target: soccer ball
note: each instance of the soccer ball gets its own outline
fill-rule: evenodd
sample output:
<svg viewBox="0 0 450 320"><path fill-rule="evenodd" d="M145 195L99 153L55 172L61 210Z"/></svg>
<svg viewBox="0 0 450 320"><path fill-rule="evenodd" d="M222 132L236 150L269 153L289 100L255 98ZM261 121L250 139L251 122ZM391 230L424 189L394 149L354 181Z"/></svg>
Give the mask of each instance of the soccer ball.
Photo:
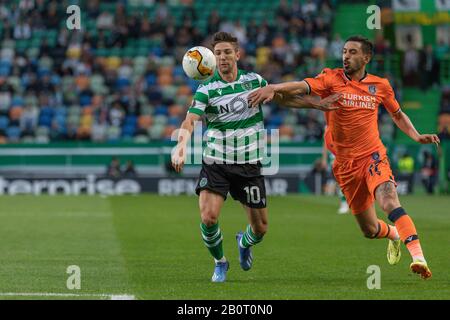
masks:
<svg viewBox="0 0 450 320"><path fill-rule="evenodd" d="M188 77L197 80L203 80L207 79L213 75L215 71L216 67L216 59L212 51L205 47L201 46L197 46L188 50L184 55L182 63L183 69Z"/></svg>

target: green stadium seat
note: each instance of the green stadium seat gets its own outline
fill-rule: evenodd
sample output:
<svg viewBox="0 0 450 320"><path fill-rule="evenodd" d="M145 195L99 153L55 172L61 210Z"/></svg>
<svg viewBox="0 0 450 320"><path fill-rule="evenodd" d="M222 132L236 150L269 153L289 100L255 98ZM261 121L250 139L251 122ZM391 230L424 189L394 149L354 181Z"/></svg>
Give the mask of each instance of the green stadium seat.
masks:
<svg viewBox="0 0 450 320"><path fill-rule="evenodd" d="M133 64L135 68L142 68L143 66L145 69L148 63L148 59L146 57L137 55L133 60Z"/></svg>
<svg viewBox="0 0 450 320"><path fill-rule="evenodd" d="M307 132L307 128L306 130L305 126L301 125L297 125L295 126L294 127L294 136L305 136Z"/></svg>
<svg viewBox="0 0 450 320"><path fill-rule="evenodd" d="M138 56L147 57L149 55L150 49L149 47L139 47L136 51L136 55Z"/></svg>
<svg viewBox="0 0 450 320"><path fill-rule="evenodd" d="M120 128L116 126L111 126L107 128L107 136L108 140L116 140L120 138L121 134L121 128Z"/></svg>
<svg viewBox="0 0 450 320"><path fill-rule="evenodd" d="M102 2L104 3L100 3L100 11L107 11L111 13L114 13L116 9L116 4L114 3L108 3Z"/></svg>
<svg viewBox="0 0 450 320"><path fill-rule="evenodd" d="M105 81L104 76L101 74L93 74L90 78L91 84L96 84L103 85Z"/></svg>
<svg viewBox="0 0 450 320"><path fill-rule="evenodd" d="M108 50L104 48L97 48L95 52L96 56L103 57L107 56L108 52Z"/></svg>
<svg viewBox="0 0 450 320"><path fill-rule="evenodd" d="M119 57L123 56L122 55L122 49L120 48L113 48L108 50L108 56Z"/></svg>
<svg viewBox="0 0 450 320"><path fill-rule="evenodd" d="M141 5L141 0L128 0L127 3L129 7L137 7Z"/></svg>
<svg viewBox="0 0 450 320"><path fill-rule="evenodd" d="M25 101L25 105L30 106L38 107L38 98L34 95L26 95L24 99Z"/></svg>
<svg viewBox="0 0 450 320"><path fill-rule="evenodd" d="M122 56L125 57L132 57L136 56L136 54L137 50L133 47L128 46L130 47L125 47L122 52Z"/></svg>
<svg viewBox="0 0 450 320"><path fill-rule="evenodd" d="M175 102L177 105L188 106L192 101L191 97L189 97L184 95L182 96L176 96L175 98Z"/></svg>
<svg viewBox="0 0 450 320"><path fill-rule="evenodd" d="M176 96L177 90L178 89L176 86L172 85L168 86L164 86L161 91L164 99L170 99Z"/></svg>
<svg viewBox="0 0 450 320"><path fill-rule="evenodd" d="M91 75L90 87L94 93L98 93L96 94L103 92L104 83L104 79L102 75L95 74L97 75Z"/></svg>
<svg viewBox="0 0 450 320"><path fill-rule="evenodd" d="M133 142L135 143L142 144L149 143L150 141L150 137L146 135L141 134L134 137Z"/></svg>
<svg viewBox="0 0 450 320"><path fill-rule="evenodd" d="M79 116L81 112L81 107L78 105L71 105L68 109L68 115L71 116L69 115L74 115Z"/></svg>
<svg viewBox="0 0 450 320"><path fill-rule="evenodd" d="M26 50L26 54L28 58L32 59L36 59L39 55L39 53L40 49L37 47L31 47L30 45L29 49Z"/></svg>
<svg viewBox="0 0 450 320"><path fill-rule="evenodd" d="M43 136L37 135L34 140L34 143L38 144L42 144L44 145L49 143L50 141L50 140L49 136Z"/></svg>
<svg viewBox="0 0 450 320"><path fill-rule="evenodd" d="M154 111L154 109L151 105L147 104L144 104L141 108L141 114L144 115L152 115Z"/></svg>
<svg viewBox="0 0 450 320"><path fill-rule="evenodd" d="M25 52L26 49L30 47L29 42L29 41L25 39L20 39L22 40L16 40L15 45L15 49L20 52Z"/></svg>
<svg viewBox="0 0 450 320"><path fill-rule="evenodd" d="M154 117L154 125L159 125L163 126L166 125L168 120L166 116L162 115L158 115Z"/></svg>
<svg viewBox="0 0 450 320"><path fill-rule="evenodd" d="M74 84L74 80L73 77L69 76L66 76L62 78L62 88L64 92L71 91Z"/></svg>
<svg viewBox="0 0 450 320"><path fill-rule="evenodd" d="M1 45L2 48L7 48L14 49L15 47L15 41L13 40L4 40Z"/></svg>
<svg viewBox="0 0 450 320"><path fill-rule="evenodd" d="M21 86L21 82L19 77L15 76L10 76L9 78L8 76L7 82L13 87L16 92L19 92L23 91L23 87Z"/></svg>
<svg viewBox="0 0 450 320"><path fill-rule="evenodd" d="M152 140L160 140L162 137L164 129L164 125L156 124L156 122L153 126L148 129L148 131L149 135Z"/></svg>
<svg viewBox="0 0 450 320"><path fill-rule="evenodd" d="M41 126L36 129L36 135L39 136L48 136L49 134L49 128L45 126Z"/></svg>
<svg viewBox="0 0 450 320"><path fill-rule="evenodd" d="M30 45L31 47L35 48L39 48L41 44L41 39L39 38L32 38Z"/></svg>
<svg viewBox="0 0 450 320"><path fill-rule="evenodd" d="M161 67L172 66L174 66L176 63L175 58L172 56L165 56L160 59L159 64Z"/></svg>
<svg viewBox="0 0 450 320"><path fill-rule="evenodd" d="M30 144L35 142L36 138L32 136L28 135L23 137L22 137L20 141L22 142L20 143L28 143Z"/></svg>
<svg viewBox="0 0 450 320"><path fill-rule="evenodd" d="M295 111L290 109L289 111L289 115L285 117L284 124L289 125L290 125L294 126L297 122L297 112Z"/></svg>
<svg viewBox="0 0 450 320"><path fill-rule="evenodd" d="M146 95L145 94L141 94L138 98L139 103L144 106L147 105L151 107L151 105L149 105L148 99Z"/></svg>
<svg viewBox="0 0 450 320"><path fill-rule="evenodd" d="M45 56L41 58L40 58L38 62L39 66L45 68L49 69L50 70L53 66L53 61L50 57L46 56Z"/></svg>

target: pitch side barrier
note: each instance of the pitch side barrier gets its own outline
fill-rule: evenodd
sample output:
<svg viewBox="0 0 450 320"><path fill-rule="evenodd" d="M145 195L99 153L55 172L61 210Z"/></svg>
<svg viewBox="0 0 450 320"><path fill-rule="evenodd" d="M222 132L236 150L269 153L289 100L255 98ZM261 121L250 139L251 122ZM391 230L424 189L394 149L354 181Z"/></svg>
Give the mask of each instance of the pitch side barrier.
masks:
<svg viewBox="0 0 450 320"><path fill-rule="evenodd" d="M170 160L172 145L168 143L140 144L65 144L31 145L5 145L0 147L0 194L6 195L23 194L66 194L70 195L85 194L119 195L147 192L165 195L192 194L201 164L187 164L182 174L177 174L171 169ZM314 164L321 158L322 148L320 144L284 143L279 145L279 167L275 174L267 175L268 184L267 189L275 194L302 193L322 193L325 185L333 179L330 172L318 173L314 170ZM413 178L397 174L396 178L400 194L414 192L413 186L420 182L421 155L424 147L415 145L390 146L389 153L394 172L397 168L397 161L406 150L415 158L415 173ZM112 179L105 176L106 168L113 157L117 157L123 166L128 159L134 162L138 177L123 177L119 179ZM440 164L440 188L442 192L448 192L450 173L450 147L444 142L440 153L435 152Z"/></svg>

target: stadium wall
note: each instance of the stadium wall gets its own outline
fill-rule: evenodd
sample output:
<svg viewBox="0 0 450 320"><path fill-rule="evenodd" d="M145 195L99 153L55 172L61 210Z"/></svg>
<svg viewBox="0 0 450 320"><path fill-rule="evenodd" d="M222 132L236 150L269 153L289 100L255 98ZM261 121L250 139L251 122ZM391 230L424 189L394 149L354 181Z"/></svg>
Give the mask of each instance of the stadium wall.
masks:
<svg viewBox="0 0 450 320"><path fill-rule="evenodd" d="M200 168L199 164L187 165L183 174L176 174L170 167L170 154L173 144L164 142L141 145L127 143L117 144L72 143L37 145L5 145L0 148L0 195L31 194L59 194L76 195L82 193L108 195L135 194L148 192L164 195L194 194L195 185ZM323 185L331 176L319 174L314 170L314 165L321 156L322 148L319 144L284 143L280 145L279 168L277 175L267 175L267 184L268 194L277 195L292 193L322 193ZM417 173L420 169L421 154L425 147L415 144L392 145L388 145L392 166L395 172L399 158L406 150L415 158L416 184L421 181ZM138 175L134 177L109 178L106 174L106 168L113 156L124 162L130 160L134 162ZM439 157L440 163L440 192L448 192L450 173L450 147L444 143ZM399 185L399 192L403 194L414 191L409 180L399 175L395 177Z"/></svg>

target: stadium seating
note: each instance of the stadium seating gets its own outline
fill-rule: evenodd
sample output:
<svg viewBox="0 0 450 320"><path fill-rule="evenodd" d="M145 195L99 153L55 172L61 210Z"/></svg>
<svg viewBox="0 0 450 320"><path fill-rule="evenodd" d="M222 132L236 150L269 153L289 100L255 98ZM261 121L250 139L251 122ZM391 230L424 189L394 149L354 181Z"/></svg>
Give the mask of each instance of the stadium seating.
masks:
<svg viewBox="0 0 450 320"><path fill-rule="evenodd" d="M203 0L192 1L192 8L181 1L162 1L149 5L147 1L129 0L122 11L122 4L113 2L99 2L98 10L81 10L82 31L67 31L63 3L57 3L60 14L58 25L46 22L47 11L36 12L42 22L30 20L31 35L14 39L14 22L10 28L0 22L0 76L6 77L6 83L0 82L0 142L44 142L65 139L79 139L112 142L129 139L143 143L167 138L171 131L181 123L198 83L185 76L180 65L181 56L189 46L204 44L209 32L225 29L238 30L237 20L245 31L242 49L248 53L241 62L243 66L254 69L272 82L316 75L325 66L339 66L340 62L329 55L323 60L327 50L316 46L316 40L325 31L329 47L335 33L343 33L343 25L347 26L346 5L337 6L337 1L316 1L317 7L306 15L302 10L305 1L287 1L289 18L283 17L284 25L277 19L283 15L279 1L258 0L218 2ZM308 128L324 125L319 111L305 118L301 112L290 112L271 105L265 113L268 128L282 128L284 138L288 141L303 141L308 138ZM400 72L398 56L389 57L381 56L370 66L371 70L398 76ZM10 1L0 5L10 13L8 18L14 20L16 16L30 13L15 5L21 1ZM282 57L290 51L295 53L294 64L285 64L285 59L279 58L280 72L272 72L275 51L280 52ZM392 123L384 120L380 122L381 135L387 139L392 139L394 135ZM113 122L109 111L114 103L118 103L124 116ZM209 25L209 17L213 11L220 13L220 23ZM298 29L298 19L311 24L312 30ZM104 13L109 14L113 23L109 28L101 25L109 19L101 21ZM260 29L263 24L268 24L267 34L261 35ZM333 9L340 11L339 19L333 22ZM448 54L448 49L440 48L439 54L445 58ZM186 22L188 15L193 16L193 29ZM187 29L188 39L179 38L183 31ZM321 29L317 19L325 20L325 28ZM37 112L23 111L28 108L36 108ZM79 3L84 8L88 2L84 0ZM149 22L150 28L145 30L145 20ZM257 25L256 34L252 27L253 22ZM32 127L19 123L35 123ZM125 28L127 36L120 36ZM449 68L447 61L442 68ZM138 21L134 27L131 21Z"/></svg>

